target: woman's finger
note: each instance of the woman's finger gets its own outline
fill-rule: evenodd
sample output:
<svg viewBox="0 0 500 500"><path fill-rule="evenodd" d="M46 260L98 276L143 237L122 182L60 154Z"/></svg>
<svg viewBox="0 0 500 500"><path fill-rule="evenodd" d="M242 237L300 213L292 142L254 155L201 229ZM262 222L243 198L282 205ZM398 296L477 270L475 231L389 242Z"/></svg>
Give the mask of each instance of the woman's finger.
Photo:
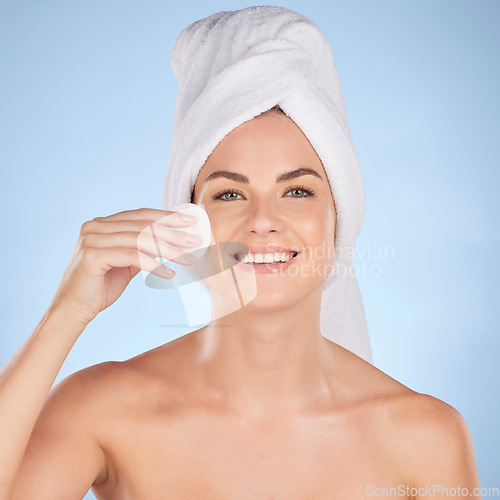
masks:
<svg viewBox="0 0 500 500"><path fill-rule="evenodd" d="M160 224L143 220L100 221L95 219L86 223L82 227L82 235L95 233L102 234L106 234L136 231L139 238L159 238L174 246L187 249L193 248L202 241L200 238L180 229L176 229Z"/></svg>
<svg viewBox="0 0 500 500"><path fill-rule="evenodd" d="M179 227L185 227L196 221L196 218L192 216L178 212L161 210L148 208L140 208L142 209L129 210L121 212L105 217L97 217L92 220L99 222L107 222L133 220L144 220L150 222L157 222L166 226Z"/></svg>
<svg viewBox="0 0 500 500"><path fill-rule="evenodd" d="M170 278L175 275L175 271L169 269L145 253L136 249L124 248L104 248L90 247L82 250L82 262L84 266L95 271L103 275L114 268L124 268L128 267L141 269L148 272L151 272L161 277L166 277ZM98 262L98 269L94 268Z"/></svg>

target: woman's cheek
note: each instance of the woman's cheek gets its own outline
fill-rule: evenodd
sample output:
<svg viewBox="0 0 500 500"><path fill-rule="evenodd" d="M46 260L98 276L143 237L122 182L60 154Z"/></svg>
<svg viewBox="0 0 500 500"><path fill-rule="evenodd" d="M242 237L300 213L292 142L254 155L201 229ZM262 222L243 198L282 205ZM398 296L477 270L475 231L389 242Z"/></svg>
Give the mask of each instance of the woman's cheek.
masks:
<svg viewBox="0 0 500 500"><path fill-rule="evenodd" d="M334 214L330 211L325 211L324 208L321 210L307 212L307 216L300 219L300 227L302 228L300 232L302 241L306 248L306 254L311 260L313 265L318 266L328 266L333 262L334 252L335 218Z"/></svg>
<svg viewBox="0 0 500 500"><path fill-rule="evenodd" d="M216 241L220 242L225 241L229 241L228 239L229 235L234 234L232 227L234 224L234 217L227 218L227 213L224 213L218 210L206 210L210 220L212 232Z"/></svg>

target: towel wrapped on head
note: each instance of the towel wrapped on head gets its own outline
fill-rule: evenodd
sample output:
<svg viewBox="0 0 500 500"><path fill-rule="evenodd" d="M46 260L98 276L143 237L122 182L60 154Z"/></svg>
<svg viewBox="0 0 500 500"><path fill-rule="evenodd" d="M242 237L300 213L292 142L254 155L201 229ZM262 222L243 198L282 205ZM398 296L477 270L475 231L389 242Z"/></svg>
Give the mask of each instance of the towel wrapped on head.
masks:
<svg viewBox="0 0 500 500"><path fill-rule="evenodd" d="M179 84L173 127L171 152L163 190L164 210L170 210L180 203L189 202L199 172L208 157L220 141L235 128L276 105L302 130L321 160L328 178L336 209L335 260L330 274L323 284L320 320L322 335L371 362L372 358L363 304L351 260L355 242L363 223L365 204L362 176L349 131L338 75L329 43L317 26L305 16L286 8L270 6L260 6L213 14L190 25L181 32L174 45L171 63Z"/></svg>

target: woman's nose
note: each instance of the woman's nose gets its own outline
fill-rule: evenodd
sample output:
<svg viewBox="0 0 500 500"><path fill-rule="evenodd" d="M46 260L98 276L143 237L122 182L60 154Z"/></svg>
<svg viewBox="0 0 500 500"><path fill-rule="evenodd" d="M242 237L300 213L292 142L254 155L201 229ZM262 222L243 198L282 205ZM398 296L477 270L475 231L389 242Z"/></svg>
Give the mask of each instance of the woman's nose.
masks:
<svg viewBox="0 0 500 500"><path fill-rule="evenodd" d="M253 200L252 203L247 206L246 214L244 214L244 219L242 227L243 231L247 233L251 233L263 237L271 232L282 232L286 226L286 220L276 204L268 200Z"/></svg>

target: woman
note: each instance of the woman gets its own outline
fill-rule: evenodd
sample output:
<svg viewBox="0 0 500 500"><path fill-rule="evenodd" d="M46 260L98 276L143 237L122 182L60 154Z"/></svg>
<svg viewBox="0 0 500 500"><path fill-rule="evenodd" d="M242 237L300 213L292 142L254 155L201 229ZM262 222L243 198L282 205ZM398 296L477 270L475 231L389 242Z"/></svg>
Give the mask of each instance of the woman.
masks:
<svg viewBox="0 0 500 500"><path fill-rule="evenodd" d="M272 105L270 111L255 113L260 101L249 117L230 129L208 155L195 173L193 202L204 207L211 220L214 242L239 242L250 248L246 259L279 251L281 264L235 262L233 269L242 294L257 284L254 299L225 315L217 315L234 296L223 273L205 280L213 297L212 321L205 327L122 363L108 362L82 370L63 380L45 400L63 361L86 325L118 298L140 269L168 278L155 259L158 254L180 264L190 265L185 256L199 241L190 242L184 230L191 224L173 211L131 210L84 223L73 255L55 297L39 325L2 372L0 391L1 455L0 498L81 498L91 485L98 498L280 498L349 499L391 495L406 498L448 498L452 488L467 488L470 498L478 482L470 436L461 415L443 402L406 388L353 353L324 337L320 324L323 284L328 280L335 256L310 252L331 242L346 242L345 198L332 183L331 163L323 161L310 139L292 118ZM171 168L182 155L175 140ZM154 228L159 247L151 239L139 237ZM300 115L289 99L282 99L284 107ZM176 117L183 116L183 100L178 101ZM187 122L177 119L178 131ZM190 102L204 102L197 94Z"/></svg>

